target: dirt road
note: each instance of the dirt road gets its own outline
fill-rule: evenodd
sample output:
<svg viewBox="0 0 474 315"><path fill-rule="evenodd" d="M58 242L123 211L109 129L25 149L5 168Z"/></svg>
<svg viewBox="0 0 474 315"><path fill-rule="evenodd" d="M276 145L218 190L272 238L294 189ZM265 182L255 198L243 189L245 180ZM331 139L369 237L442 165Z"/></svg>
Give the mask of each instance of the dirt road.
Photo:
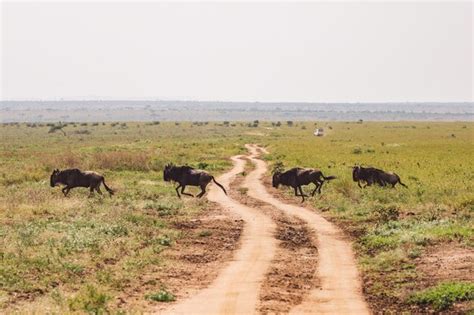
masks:
<svg viewBox="0 0 474 315"><path fill-rule="evenodd" d="M211 185L207 198L211 201L216 202L241 217L245 221L240 248L236 252L234 258L221 272L214 282L207 288L188 299L185 300L160 313L167 314L255 314L261 283L275 253L277 242L274 237L275 223L257 209L250 208L237 202L224 194L220 188ZM234 166L231 171L221 176L216 180L228 188L232 178L244 170L245 160L239 159L239 155L232 158Z"/></svg>
<svg viewBox="0 0 474 315"><path fill-rule="evenodd" d="M290 310L291 314L371 314L362 294L360 280L350 242L346 240L341 230L312 210L282 202L268 193L262 182L262 177L267 171L266 163L258 157L267 151L254 145L246 145L250 153L248 157L256 167L247 175L242 186L248 189L248 196L277 208L287 215L296 217L305 222L317 234L318 262L317 275L313 280L318 283L303 300L303 302ZM164 311L168 314L252 314L256 313L262 282L276 252L275 223L257 207L246 206L226 195L213 184L207 197L211 201L216 202L241 217L245 223L240 247L236 252L233 260L224 267L214 282L206 289ZM234 168L217 180L227 187L237 175L243 171L246 163L242 156L233 156Z"/></svg>
<svg viewBox="0 0 474 315"><path fill-rule="evenodd" d="M319 256L318 275L321 287L312 291L303 303L292 309L290 313L299 314L371 314L362 294L360 280L350 242L344 239L342 231L318 214L305 208L284 203L273 197L269 194L260 180L267 170L266 162L258 158L261 149L254 145L246 145L250 153L249 159L255 164L255 170L248 175L245 185L248 189L249 196L272 205L288 214L293 215L308 223L309 227L316 231L318 240L317 244Z"/></svg>

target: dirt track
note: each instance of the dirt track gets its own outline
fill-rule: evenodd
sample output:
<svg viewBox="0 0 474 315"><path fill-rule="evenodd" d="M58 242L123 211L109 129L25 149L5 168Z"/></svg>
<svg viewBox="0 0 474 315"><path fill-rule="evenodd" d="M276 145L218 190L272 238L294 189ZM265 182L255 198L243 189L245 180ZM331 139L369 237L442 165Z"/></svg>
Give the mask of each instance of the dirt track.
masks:
<svg viewBox="0 0 474 315"><path fill-rule="evenodd" d="M240 216L245 221L240 248L236 252L234 258L221 272L217 279L207 288L192 297L173 306L162 313L177 314L251 314L255 313L259 295L260 285L274 255L277 242L273 236L275 229L275 223L256 209L250 208L237 202L223 193L217 186L212 185L207 196L210 201L216 202ZM244 170L245 161L236 156L232 158L234 165L232 170L216 179L227 188L233 178Z"/></svg>
<svg viewBox="0 0 474 315"><path fill-rule="evenodd" d="M301 304L291 309L290 314L371 314L362 294L360 280L350 242L345 239L342 231L318 214L305 208L284 203L273 197L266 190L262 182L262 177L267 171L266 163L258 158L263 149L253 145L246 145L250 153L249 159L255 164L255 169L249 173L243 185L247 189L250 197L269 204L290 216L294 216L307 223L308 227L316 232L319 262L315 280L320 284L308 294ZM275 254L277 245L275 237L276 224L259 209L246 206L227 196L213 184L207 197L211 201L216 202L241 217L245 223L240 247L236 252L233 260L223 268L216 280L206 289L164 311L170 314L252 314L256 313L261 284ZM234 168L217 179L227 188L236 175L244 171L245 161L239 156L232 157Z"/></svg>
<svg viewBox="0 0 474 315"><path fill-rule="evenodd" d="M251 154L250 158L257 168L248 175L247 187L249 196L270 204L286 213L297 217L308 223L309 227L316 231L318 240L317 244L319 255L318 276L321 287L312 291L307 299L300 305L292 309L290 313L299 314L303 313L312 314L369 314L370 312L362 294L361 285L351 245L344 237L342 231L318 214L305 208L283 203L270 195L260 180L267 170L266 163L258 158L260 154L258 146L246 145Z"/></svg>

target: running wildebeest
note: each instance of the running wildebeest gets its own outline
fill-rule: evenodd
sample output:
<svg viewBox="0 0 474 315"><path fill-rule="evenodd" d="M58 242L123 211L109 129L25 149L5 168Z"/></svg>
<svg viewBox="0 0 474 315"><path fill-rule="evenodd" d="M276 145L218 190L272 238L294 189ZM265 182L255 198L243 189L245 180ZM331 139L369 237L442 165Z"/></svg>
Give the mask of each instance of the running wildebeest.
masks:
<svg viewBox="0 0 474 315"><path fill-rule="evenodd" d="M51 187L55 187L58 184L62 184L66 186L62 190L65 197L72 188L81 187L85 187L90 189L90 196L92 196L95 190L100 194L102 194L100 187L101 182L112 197L114 191L106 185L105 180L103 176L95 172L91 171L82 171L78 169L68 169L61 171L59 169L55 169L51 175L50 179L50 183Z"/></svg>
<svg viewBox="0 0 474 315"><path fill-rule="evenodd" d="M201 198L206 192L206 187L211 181L211 180L223 190L226 195L227 193L224 187L216 181L214 177L208 173L202 170L197 170L189 166L176 166L172 164L166 165L164 170L163 177L165 181L174 181L179 184L176 188L176 192L179 198L181 198L178 190L181 186L181 194L182 194L194 197L192 194L186 193L185 194L184 190L187 185L194 186L198 186L201 188L201 192L195 197Z"/></svg>
<svg viewBox="0 0 474 315"><path fill-rule="evenodd" d="M383 187L388 185L392 185L392 189L398 183L403 186L407 188L407 186L403 183L402 183L400 178L397 174L393 173L389 173L379 169L371 167L365 168L361 166L354 166L352 174L353 177L353 181L357 182L359 187L362 188L360 181L366 181L366 186L370 186L375 183Z"/></svg>
<svg viewBox="0 0 474 315"><path fill-rule="evenodd" d="M280 184L282 185L289 186L293 188L295 192L295 196L302 196L302 202L304 202L304 197L309 197L304 194L301 186L311 184L309 183L314 183L316 186L312 193L313 197L317 190L320 195L324 181L328 180L328 181L336 178L335 176L331 176L325 177L320 170L316 169L305 169L297 167L284 172L275 172L272 179L272 186L277 189ZM299 189L300 194L297 193Z"/></svg>

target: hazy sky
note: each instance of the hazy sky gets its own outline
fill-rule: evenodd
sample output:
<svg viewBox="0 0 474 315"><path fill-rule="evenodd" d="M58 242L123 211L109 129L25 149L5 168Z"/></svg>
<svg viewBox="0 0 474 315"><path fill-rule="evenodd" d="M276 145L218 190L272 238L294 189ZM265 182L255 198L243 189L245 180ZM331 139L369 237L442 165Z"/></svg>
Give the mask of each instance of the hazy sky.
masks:
<svg viewBox="0 0 474 315"><path fill-rule="evenodd" d="M378 101L473 101L473 4L468 2L342 3L149 3L4 3L1 15L1 99L85 99L109 98L119 99L144 98L208 100L349 102Z"/></svg>

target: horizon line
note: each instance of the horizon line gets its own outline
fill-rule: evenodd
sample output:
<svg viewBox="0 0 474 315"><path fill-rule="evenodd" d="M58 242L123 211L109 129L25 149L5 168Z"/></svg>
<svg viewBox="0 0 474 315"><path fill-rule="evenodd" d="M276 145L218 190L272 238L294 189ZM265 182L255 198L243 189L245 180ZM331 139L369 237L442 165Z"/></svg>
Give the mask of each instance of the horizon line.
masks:
<svg viewBox="0 0 474 315"><path fill-rule="evenodd" d="M408 100L404 101L255 101L233 100L197 100L183 99L137 98L102 98L104 99L96 98L90 99L86 98L82 99L71 98L67 99L0 99L0 102L70 102L93 101L97 102L110 101L132 101L165 102L183 102L206 103L258 103L269 104L273 103L288 104L357 104L377 104L381 103L390 104L398 104L403 103L410 104L433 103L447 104L450 103L474 103L474 100L431 101L412 101Z"/></svg>

